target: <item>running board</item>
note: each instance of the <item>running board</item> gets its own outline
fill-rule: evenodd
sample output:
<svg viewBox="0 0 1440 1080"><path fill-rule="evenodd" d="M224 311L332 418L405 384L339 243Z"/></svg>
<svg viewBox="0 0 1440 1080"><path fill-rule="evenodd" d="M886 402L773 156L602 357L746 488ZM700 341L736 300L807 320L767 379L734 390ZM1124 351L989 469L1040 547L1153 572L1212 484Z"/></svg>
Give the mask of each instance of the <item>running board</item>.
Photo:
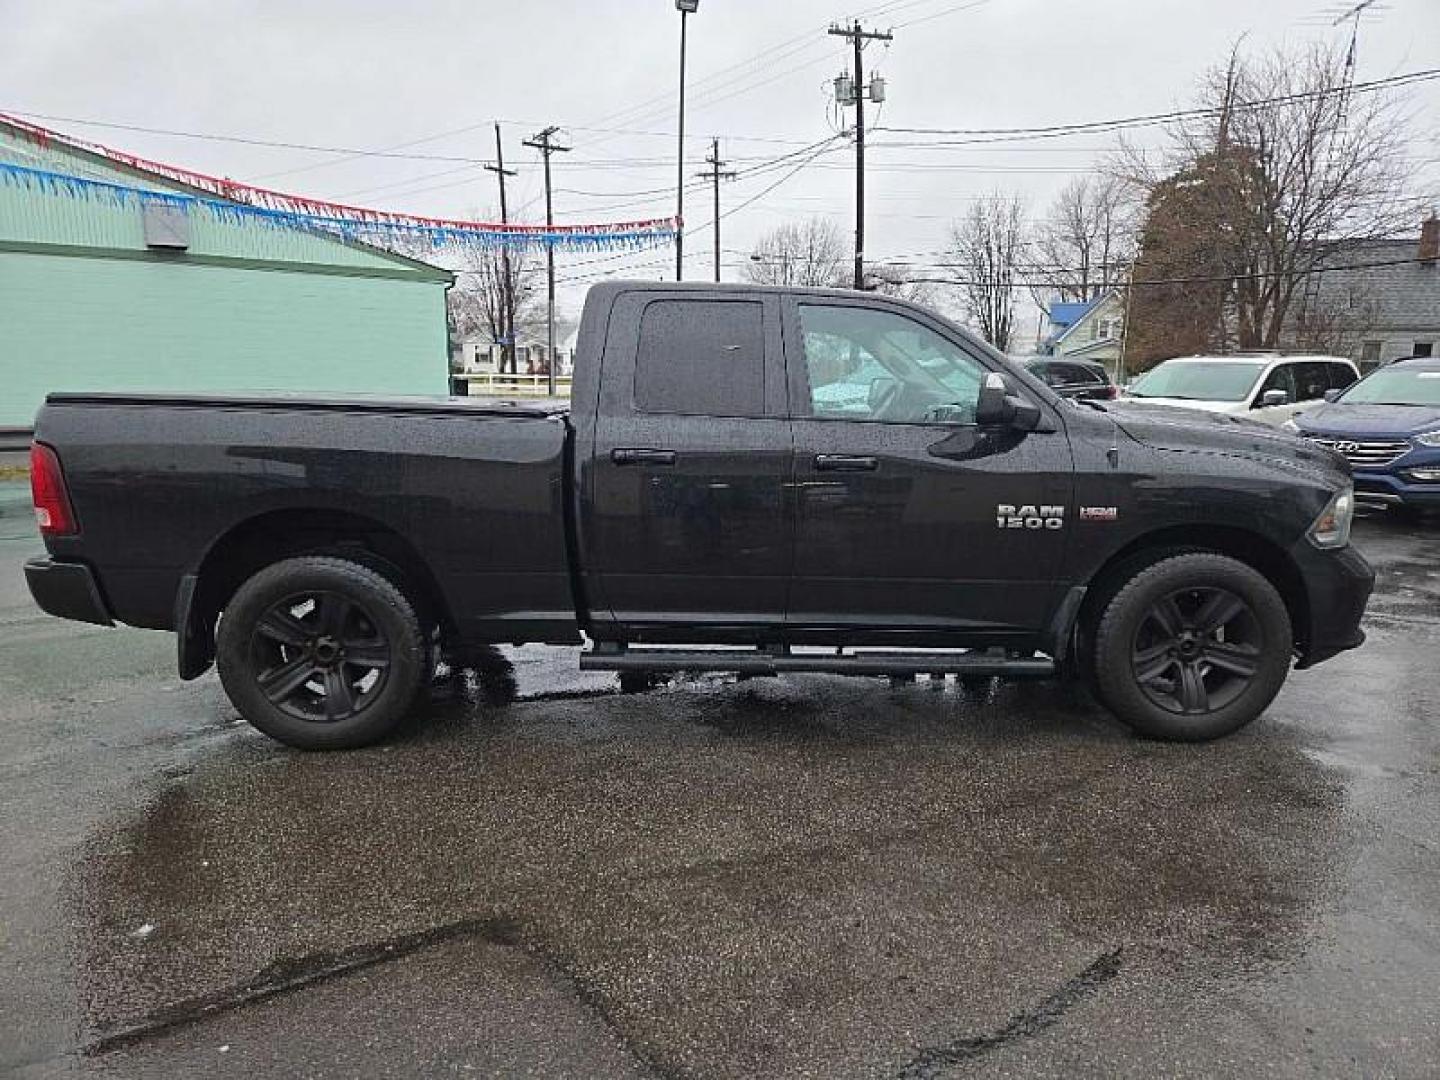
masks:
<svg viewBox="0 0 1440 1080"><path fill-rule="evenodd" d="M1044 678L1056 675L1055 661L1042 657L1014 658L982 652L922 652L856 651L844 654L807 653L797 654L782 650L695 650L618 648L612 645L580 654L580 670L661 672L670 671L727 672L758 676L777 675L787 673L825 673L878 676L929 673L951 673L981 677Z"/></svg>

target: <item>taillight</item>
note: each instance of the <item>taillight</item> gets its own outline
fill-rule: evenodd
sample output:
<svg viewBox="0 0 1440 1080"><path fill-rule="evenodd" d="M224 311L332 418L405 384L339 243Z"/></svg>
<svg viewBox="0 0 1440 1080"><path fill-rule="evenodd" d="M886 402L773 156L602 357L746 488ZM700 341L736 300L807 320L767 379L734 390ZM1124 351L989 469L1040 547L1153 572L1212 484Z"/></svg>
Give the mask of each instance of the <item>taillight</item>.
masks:
<svg viewBox="0 0 1440 1080"><path fill-rule="evenodd" d="M36 442L31 445L30 464L32 495L38 525L42 534L49 536L66 536L78 533L78 524L71 505L59 459L54 449L42 443Z"/></svg>
<svg viewBox="0 0 1440 1080"><path fill-rule="evenodd" d="M1106 398L1110 400L1114 400L1118 399L1120 395L1118 386L1111 384L1106 388Z"/></svg>

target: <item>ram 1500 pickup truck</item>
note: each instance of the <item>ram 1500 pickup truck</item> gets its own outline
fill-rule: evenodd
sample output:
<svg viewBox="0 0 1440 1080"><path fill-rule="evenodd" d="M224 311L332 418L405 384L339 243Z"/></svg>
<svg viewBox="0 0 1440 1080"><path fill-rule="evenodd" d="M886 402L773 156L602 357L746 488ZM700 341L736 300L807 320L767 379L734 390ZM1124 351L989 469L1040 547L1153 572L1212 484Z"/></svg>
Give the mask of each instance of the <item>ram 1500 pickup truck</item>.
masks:
<svg viewBox="0 0 1440 1080"><path fill-rule="evenodd" d="M1148 737L1199 741L1234 731L1266 709L1288 674L1358 645L1373 572L1349 543L1353 499L1349 466L1329 449L1233 417L1134 404L1067 401L958 326L917 305L859 292L617 282L595 286L584 305L571 400L362 399L53 393L37 417L32 465L35 504L48 555L26 566L29 588L42 609L67 618L174 631L181 677L196 678L212 664L242 715L269 736L303 748L353 747L380 739L402 722L438 662L492 643L586 643L581 668L618 671L627 689L674 670L1026 677L1081 676L1121 720Z"/></svg>

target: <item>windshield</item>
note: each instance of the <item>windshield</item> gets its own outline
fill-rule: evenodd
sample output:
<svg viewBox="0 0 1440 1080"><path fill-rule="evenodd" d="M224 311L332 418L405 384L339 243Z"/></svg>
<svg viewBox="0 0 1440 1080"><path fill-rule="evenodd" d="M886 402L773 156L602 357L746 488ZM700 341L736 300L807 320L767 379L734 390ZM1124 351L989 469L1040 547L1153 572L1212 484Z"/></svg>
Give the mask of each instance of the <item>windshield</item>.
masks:
<svg viewBox="0 0 1440 1080"><path fill-rule="evenodd" d="M1265 365L1262 361L1257 363L1186 361L1166 361L1139 378L1127 391L1132 396L1214 401L1241 401L1246 399Z"/></svg>
<svg viewBox="0 0 1440 1080"><path fill-rule="evenodd" d="M1422 368L1386 367L1378 370L1348 389L1339 399L1348 404L1376 404L1430 406L1440 406L1440 368Z"/></svg>

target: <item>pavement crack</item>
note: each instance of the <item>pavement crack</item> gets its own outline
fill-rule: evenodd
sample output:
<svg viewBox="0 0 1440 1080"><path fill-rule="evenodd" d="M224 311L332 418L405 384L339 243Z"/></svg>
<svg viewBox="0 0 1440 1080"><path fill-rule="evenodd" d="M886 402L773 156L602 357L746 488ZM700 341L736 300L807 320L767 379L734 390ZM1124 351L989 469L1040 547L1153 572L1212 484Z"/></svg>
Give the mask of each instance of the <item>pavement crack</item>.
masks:
<svg viewBox="0 0 1440 1080"><path fill-rule="evenodd" d="M159 1034L275 997L381 964L394 961L435 945L464 937L481 937L494 943L523 948L516 924L506 919L467 919L373 943L366 943L336 952L320 952L272 963L245 982L220 989L214 993L175 1002L157 1009L136 1023L101 1036L80 1049L84 1056L102 1055L141 1042Z"/></svg>
<svg viewBox="0 0 1440 1080"><path fill-rule="evenodd" d="M523 933L519 923L507 918L469 918L373 943L366 943L336 952L320 952L272 963L245 982L161 1007L132 1025L109 1032L80 1048L85 1057L101 1056L134 1045L167 1032L375 966L396 961L423 950L457 939L473 937L522 952L563 982L577 999L590 1010L641 1067L661 1080L674 1075L626 1034L605 998L549 947Z"/></svg>
<svg viewBox="0 0 1440 1080"><path fill-rule="evenodd" d="M1035 1007L1012 1015L1004 1026L990 1033L960 1038L944 1045L922 1049L899 1071L900 1080L929 1080L940 1075L942 1070L1035 1036L1054 1025L1071 1009L1092 996L1120 972L1122 949L1117 948L1098 957Z"/></svg>

